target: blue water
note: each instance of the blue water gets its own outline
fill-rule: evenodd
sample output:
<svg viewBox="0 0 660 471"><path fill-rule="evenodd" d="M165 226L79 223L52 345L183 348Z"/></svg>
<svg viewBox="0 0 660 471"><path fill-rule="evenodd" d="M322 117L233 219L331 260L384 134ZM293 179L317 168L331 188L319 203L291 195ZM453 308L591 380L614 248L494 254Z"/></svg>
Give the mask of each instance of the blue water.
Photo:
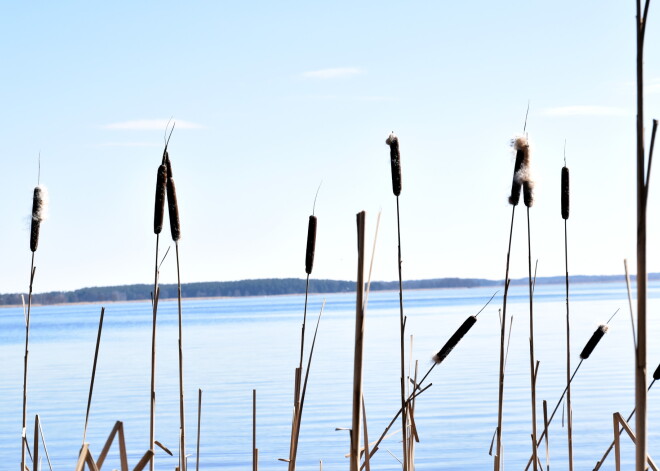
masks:
<svg viewBox="0 0 660 471"><path fill-rule="evenodd" d="M294 369L298 364L304 296L269 297L186 301L183 306L187 452L192 470L195 462L198 388L203 390L199 469L249 469L252 455L252 390L257 389L257 442L260 470L285 470L287 465L277 460L288 457ZM417 470L490 470L493 461L488 452L497 422L500 293L479 317L477 323L446 360L428 376L433 385L418 398L415 417L420 440L415 449ZM73 469L81 445L100 305L34 306L31 319L28 394L28 438L32 444L34 415L39 413L54 470ZM571 293L573 367L577 366L580 351L597 326L619 309L608 333L581 368L573 384L575 469L592 469L613 438L612 413L618 411L626 418L634 405L633 342L626 290L623 284L575 284ZM310 345L316 319L324 298L326 303L319 330L307 391L298 456L298 470L317 470L322 459L324 470L347 469L348 433L334 428L350 427L355 299L353 293L310 297L306 347ZM148 448L151 328L150 303L107 304L87 439L93 454L97 456L116 420L123 420L131 469ZM399 407L399 331L398 292L371 292L367 311L364 362L364 389L370 441L376 440ZM514 316L505 387L505 407L503 433L505 469L524 469L531 452L531 399L529 389L529 323L527 287L512 287L507 310ZM413 335L413 362L418 359L420 376L430 367L430 360L466 317L476 313L494 292L492 288L407 291L404 296L408 335ZM0 309L0 468L20 468L21 405L25 328L22 308ZM537 286L534 309L536 359L540 361L537 398L539 432L542 428L542 399L552 411L565 385L565 302L563 285ZM174 458L157 449L156 469L171 470L177 465L179 423L176 302L166 301L159 306L158 331L156 439L175 452ZM649 374L660 362L660 284L651 283L649 293ZM553 469L567 469L566 434L560 409L550 429L550 462ZM660 461L660 385L649 393L649 451ZM400 432L383 442L371 465L378 470L401 469L391 454L401 457ZM633 469L634 449L627 437L623 442L623 469ZM114 447L103 469L120 468ZM603 469L614 469L612 453Z"/></svg>

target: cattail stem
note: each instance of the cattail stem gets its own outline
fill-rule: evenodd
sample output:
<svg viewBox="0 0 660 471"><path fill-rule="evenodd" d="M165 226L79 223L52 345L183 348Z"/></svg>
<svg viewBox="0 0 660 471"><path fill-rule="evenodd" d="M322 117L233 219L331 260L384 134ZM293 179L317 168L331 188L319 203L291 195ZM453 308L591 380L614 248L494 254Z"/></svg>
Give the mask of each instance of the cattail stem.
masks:
<svg viewBox="0 0 660 471"><path fill-rule="evenodd" d="M506 261L505 280L505 287L503 297L502 324L501 327L500 352L500 371L498 397L498 415L497 438L497 450L494 469L498 471L503 468L502 447L503 404L504 382L504 368L505 356L504 349L505 329L507 310L508 291L510 282L509 278L510 260L515 212L517 201L512 206L510 229ZM516 171L514 167L514 184ZM518 166L518 157L516 160L516 166ZM519 197L519 189L518 191L518 199Z"/></svg>
<svg viewBox="0 0 660 471"><path fill-rule="evenodd" d="M85 421L83 438L82 443L84 445L86 437L86 433L87 429L92 397L94 383L97 363L99 349L100 343L103 324L104 314L104 307L102 307L101 312L98 331L94 357L93 366L87 405Z"/></svg>
<svg viewBox="0 0 660 471"><path fill-rule="evenodd" d="M156 359L156 331L157 313L159 298L159 266L158 262L159 254L159 240L160 234L156 232L155 270L154 271L154 287L152 305L152 332L151 355L151 369L150 392L150 450L154 450L155 444L155 414L156 400L155 381ZM150 471L154 471L155 467L155 455L150 461Z"/></svg>
<svg viewBox="0 0 660 471"><path fill-rule="evenodd" d="M297 405L296 412L294 416L294 422L292 430L292 438L290 464L290 469L295 469L301 421L309 375L319 326L321 318L325 305L325 301L324 299L317 321L308 359L306 371L299 402Z"/></svg>
<svg viewBox="0 0 660 471"><path fill-rule="evenodd" d="M570 321L569 296L568 250L567 223L569 212L569 190L568 170L565 166L562 170L562 216L564 220L564 238L565 260L565 279L566 301L566 372L567 394L567 400L566 404L568 413L568 424L567 428L568 440L568 449L569 471L573 471L572 415L572 409L570 379L571 364L570 347Z"/></svg>
<svg viewBox="0 0 660 471"><path fill-rule="evenodd" d="M23 389L22 425L21 446L21 469L22 471L26 469L26 443L27 399L28 358L29 354L29 342L30 320L32 298L34 275L35 277L36 268L34 264L35 251L32 251L31 261L30 278L28 298L28 302L26 320L26 336L25 345L24 366Z"/></svg>
<svg viewBox="0 0 660 471"><path fill-rule="evenodd" d="M529 291L530 334L530 352L531 382L531 394L532 416L532 432L533 442L537 444L537 430L536 407L536 391L535 368L534 339L533 306L533 287L531 261L531 239L530 216L529 206L527 206L527 225L528 247L528 269ZM537 447L533 446L533 453L534 469L537 470Z"/></svg>
<svg viewBox="0 0 660 471"><path fill-rule="evenodd" d="M184 402L184 385L183 362L182 329L182 299L181 284L180 269L179 248L178 239L175 243L176 254L177 274L177 290L178 312L178 334L179 332L178 343L179 350L178 352L179 364L180 416L181 444L180 452L182 457L183 468L181 471L187 471L187 466L185 458L185 425Z"/></svg>
<svg viewBox="0 0 660 471"><path fill-rule="evenodd" d="M402 442L403 454L403 471L408 471L407 448L407 426L408 428L407 411L405 405L406 400L405 387L405 324L406 320L404 316L403 305L402 270L401 236L400 225L400 220L399 197L397 194L396 198L397 220L398 260L399 301L400 321L400 371L402 415L402 432L403 438Z"/></svg>

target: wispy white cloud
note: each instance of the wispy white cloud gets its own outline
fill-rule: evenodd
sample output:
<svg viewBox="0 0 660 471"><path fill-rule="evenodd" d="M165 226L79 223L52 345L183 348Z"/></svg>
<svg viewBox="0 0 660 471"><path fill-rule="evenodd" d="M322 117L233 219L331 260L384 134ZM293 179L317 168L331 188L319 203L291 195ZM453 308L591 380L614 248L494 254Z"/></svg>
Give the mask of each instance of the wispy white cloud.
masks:
<svg viewBox="0 0 660 471"><path fill-rule="evenodd" d="M354 96L346 95L348 96L336 95L308 95L303 98L310 99L328 101L347 101L351 102L355 101L362 102L390 102L397 100L393 97L385 96L365 96Z"/></svg>
<svg viewBox="0 0 660 471"><path fill-rule="evenodd" d="M171 121L168 119L144 119L140 120L134 120L112 123L101 126L103 129L120 130L164 130L169 122L171 126L174 121L177 129L201 129L205 126L196 123L180 120L175 120Z"/></svg>
<svg viewBox="0 0 660 471"><path fill-rule="evenodd" d="M631 114L629 110L623 108L603 106L583 105L572 105L574 106L553 107L544 109L541 114L545 116L561 117L570 116L628 116Z"/></svg>
<svg viewBox="0 0 660 471"><path fill-rule="evenodd" d="M364 72L362 69L353 67L342 67L338 68L330 68L311 71L307 71L302 73L302 77L308 79L335 79L352 77L354 76L363 74Z"/></svg>
<svg viewBox="0 0 660 471"><path fill-rule="evenodd" d="M106 142L100 144L100 147L162 147L162 143L148 142Z"/></svg>

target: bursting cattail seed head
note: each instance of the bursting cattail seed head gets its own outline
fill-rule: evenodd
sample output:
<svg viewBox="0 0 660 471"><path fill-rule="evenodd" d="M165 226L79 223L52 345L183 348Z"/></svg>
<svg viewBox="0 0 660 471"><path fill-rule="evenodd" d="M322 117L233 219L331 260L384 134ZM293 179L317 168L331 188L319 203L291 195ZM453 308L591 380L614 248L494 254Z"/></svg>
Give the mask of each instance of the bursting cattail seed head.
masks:
<svg viewBox="0 0 660 471"><path fill-rule="evenodd" d="M157 174L157 180L155 198L154 223L154 233L159 235L162 230L164 213L164 207L166 194L167 174L167 168L166 164L161 164L158 169Z"/></svg>
<svg viewBox="0 0 660 471"><path fill-rule="evenodd" d="M463 337L472 327L476 323L477 319L476 316L469 316L446 343L441 349L438 353L433 356L433 361L437 364L441 363L449 354L459 342Z"/></svg>
<svg viewBox="0 0 660 471"><path fill-rule="evenodd" d="M172 175L172 169L170 160L168 155L166 153L167 181L166 188L168 209L171 233L172 238L175 242L179 240L181 235L180 228L180 224L178 207L175 184Z"/></svg>
<svg viewBox="0 0 660 471"><path fill-rule="evenodd" d="M516 153L516 157L514 167L511 192L509 199L509 203L515 207L519 202L522 184L521 180L518 177L519 173L524 165L529 162L529 145L526 137L522 136L518 136L512 140L512 145Z"/></svg>
<svg viewBox="0 0 660 471"><path fill-rule="evenodd" d="M569 169L565 166L563 166L561 174L561 214L563 219L567 220L569 217L570 201L569 178Z"/></svg>
<svg viewBox="0 0 660 471"><path fill-rule="evenodd" d="M534 183L531 172L530 161L530 147L528 139L522 135L514 139L513 144L516 151L516 167L518 167L514 174L514 185L517 185L516 205L519 200L520 189L522 186L523 197L524 203L526 207L532 207L534 200L533 192L534 188ZM511 203L514 191L512 186L512 197L509 198ZM518 166L520 156L520 166Z"/></svg>
<svg viewBox="0 0 660 471"><path fill-rule="evenodd" d="M607 325L603 324L598 327L595 331L592 336L589 340L580 354L580 358L583 360L587 360L599 342L607 332L609 328Z"/></svg>
<svg viewBox="0 0 660 471"><path fill-rule="evenodd" d="M653 379L656 380L660 380L660 363L654 372L653 375Z"/></svg>
<svg viewBox="0 0 660 471"><path fill-rule="evenodd" d="M402 187L399 144L398 137L392 132L386 140L386 144L390 146L390 152L393 192L396 196L400 195Z"/></svg>
<svg viewBox="0 0 660 471"><path fill-rule="evenodd" d="M48 202L46 186L39 185L34 188L31 222L30 241L30 249L33 253L37 250L39 237L40 224L46 217Z"/></svg>
<svg viewBox="0 0 660 471"><path fill-rule="evenodd" d="M305 270L308 275L312 273L315 251L315 247L317 227L317 219L313 214L309 218L307 238L306 252L305 263Z"/></svg>

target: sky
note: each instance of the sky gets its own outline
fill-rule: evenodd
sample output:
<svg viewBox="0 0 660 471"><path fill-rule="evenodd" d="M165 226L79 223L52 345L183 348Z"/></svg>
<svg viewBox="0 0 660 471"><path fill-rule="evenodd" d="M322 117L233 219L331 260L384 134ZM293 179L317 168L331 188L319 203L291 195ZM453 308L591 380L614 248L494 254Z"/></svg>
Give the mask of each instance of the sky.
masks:
<svg viewBox="0 0 660 471"><path fill-rule="evenodd" d="M41 155L40 182L49 188L49 217L42 224L34 292L153 282L155 247L153 216L156 171L161 159L165 127L170 117L177 123L169 147L179 201L182 237L179 243L182 282L303 276L307 224L317 190L318 235L313 278L356 279L356 213L367 211L367 246L372 247L379 211L381 215L372 277L376 280L397 279L396 199L392 193L387 135L394 130L400 140L403 189L400 198L403 279L453 277L503 279L511 213L508 201L513 165L510 139L522 132L529 101L528 127L536 186L536 204L529 210L533 261L538 260L538 277L564 274L564 225L560 213L560 174L565 158L571 174L571 213L568 225L570 274L622 274L625 257L635 273L635 2L618 0L474 2L394 1L334 2L167 2L5 2L0 15L0 131L3 140L0 155L0 293L27 292L30 266L29 218ZM651 4L645 50L646 128L660 115L660 7ZM648 271L660 271L660 175L651 175L648 211ZM527 217L522 203L516 212L510 277L527 276ZM176 282L176 264L171 252L162 266L161 282ZM160 247L172 246L167 228L163 230Z"/></svg>

